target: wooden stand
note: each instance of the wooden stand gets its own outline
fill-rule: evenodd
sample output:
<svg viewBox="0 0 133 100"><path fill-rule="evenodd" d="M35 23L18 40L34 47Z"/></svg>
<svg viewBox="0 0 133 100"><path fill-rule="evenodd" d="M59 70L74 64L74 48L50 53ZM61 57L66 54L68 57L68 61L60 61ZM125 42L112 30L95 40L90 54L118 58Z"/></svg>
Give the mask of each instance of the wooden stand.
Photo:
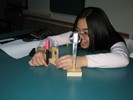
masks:
<svg viewBox="0 0 133 100"><path fill-rule="evenodd" d="M70 77L81 77L82 76L82 72L81 69L77 69L73 70L72 69L68 69L67 72L67 76Z"/></svg>
<svg viewBox="0 0 133 100"><path fill-rule="evenodd" d="M50 63L55 65L55 61L58 59L59 55L59 49L55 47L54 46L51 50L52 54L52 58L49 59L49 61Z"/></svg>
<svg viewBox="0 0 133 100"><path fill-rule="evenodd" d="M73 66L72 69L68 69L67 72L67 76L70 77L81 77L82 75L82 73L81 68L76 68L76 64L77 63L73 62Z"/></svg>

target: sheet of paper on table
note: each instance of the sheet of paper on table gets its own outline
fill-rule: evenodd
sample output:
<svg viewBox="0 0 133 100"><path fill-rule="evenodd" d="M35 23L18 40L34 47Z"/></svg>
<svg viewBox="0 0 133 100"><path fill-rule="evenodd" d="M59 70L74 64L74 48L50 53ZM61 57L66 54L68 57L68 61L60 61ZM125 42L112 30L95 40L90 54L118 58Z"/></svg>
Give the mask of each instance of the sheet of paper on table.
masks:
<svg viewBox="0 0 133 100"><path fill-rule="evenodd" d="M25 42L21 39L17 40L11 42L5 43L0 45L0 49L1 49L5 52L10 56L16 59L18 59L26 56L29 55L29 54L32 49L37 47L40 43L40 41L37 41Z"/></svg>

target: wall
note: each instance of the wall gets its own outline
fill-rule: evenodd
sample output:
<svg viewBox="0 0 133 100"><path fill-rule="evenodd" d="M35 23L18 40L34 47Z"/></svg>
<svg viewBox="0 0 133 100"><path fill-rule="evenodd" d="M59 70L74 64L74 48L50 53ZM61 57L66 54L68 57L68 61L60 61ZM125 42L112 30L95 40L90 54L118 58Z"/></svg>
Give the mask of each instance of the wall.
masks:
<svg viewBox="0 0 133 100"><path fill-rule="evenodd" d="M1 0L0 1L0 19L3 19L3 12L4 8L8 5L6 5L6 1L4 0L1 1Z"/></svg>
<svg viewBox="0 0 133 100"><path fill-rule="evenodd" d="M107 0L86 0L85 3L86 8L88 6L94 6L101 7L107 14L111 22L117 31L124 32L122 33L127 33L132 35L133 33L133 19L132 21L133 15L133 0L109 0L111 1ZM51 12L49 8L51 8L48 6L50 6L49 4L50 0L29 0L28 3L29 3L29 7L28 11L25 11L25 13L33 14L34 15L44 17L55 19L68 22L72 22L73 23L75 19L76 16L63 14L55 13Z"/></svg>
<svg viewBox="0 0 133 100"><path fill-rule="evenodd" d="M121 32L132 34L133 34L133 22L132 17L133 19L133 13L132 8L133 10L133 0L89 0L86 2L86 6L97 6L102 8L107 14L111 22L115 28L117 30Z"/></svg>

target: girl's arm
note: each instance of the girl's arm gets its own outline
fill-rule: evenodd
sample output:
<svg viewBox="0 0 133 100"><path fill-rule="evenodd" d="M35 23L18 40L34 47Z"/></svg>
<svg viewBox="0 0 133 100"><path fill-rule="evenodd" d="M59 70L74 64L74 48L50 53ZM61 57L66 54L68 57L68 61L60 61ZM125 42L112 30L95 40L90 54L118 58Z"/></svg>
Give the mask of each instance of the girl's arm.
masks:
<svg viewBox="0 0 133 100"><path fill-rule="evenodd" d="M88 61L88 67L92 67L103 68L111 68L124 67L128 65L129 63L129 53L127 48L124 42L119 42L115 44L111 47L110 51L111 49L111 53L103 53L91 55L88 55L86 56Z"/></svg>
<svg viewBox="0 0 133 100"><path fill-rule="evenodd" d="M54 46L58 46L62 45L69 44L71 43L69 39L69 37L72 33L72 31L71 31L61 34L53 36L50 36L45 39L40 43L39 47L43 47L45 45L44 42L46 39L49 39L51 44L50 43L51 47Z"/></svg>

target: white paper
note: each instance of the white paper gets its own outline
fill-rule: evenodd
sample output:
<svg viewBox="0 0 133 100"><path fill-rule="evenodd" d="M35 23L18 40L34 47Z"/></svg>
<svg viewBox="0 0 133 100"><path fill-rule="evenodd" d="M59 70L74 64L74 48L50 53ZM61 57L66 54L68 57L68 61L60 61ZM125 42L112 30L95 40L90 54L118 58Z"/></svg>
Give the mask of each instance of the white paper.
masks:
<svg viewBox="0 0 133 100"><path fill-rule="evenodd" d="M2 49L4 51L10 56L16 59L18 59L26 56L29 55L30 51L34 48L38 47L38 46L40 43L40 41L25 42L21 39L19 40L17 40L10 42L0 45L0 49Z"/></svg>

